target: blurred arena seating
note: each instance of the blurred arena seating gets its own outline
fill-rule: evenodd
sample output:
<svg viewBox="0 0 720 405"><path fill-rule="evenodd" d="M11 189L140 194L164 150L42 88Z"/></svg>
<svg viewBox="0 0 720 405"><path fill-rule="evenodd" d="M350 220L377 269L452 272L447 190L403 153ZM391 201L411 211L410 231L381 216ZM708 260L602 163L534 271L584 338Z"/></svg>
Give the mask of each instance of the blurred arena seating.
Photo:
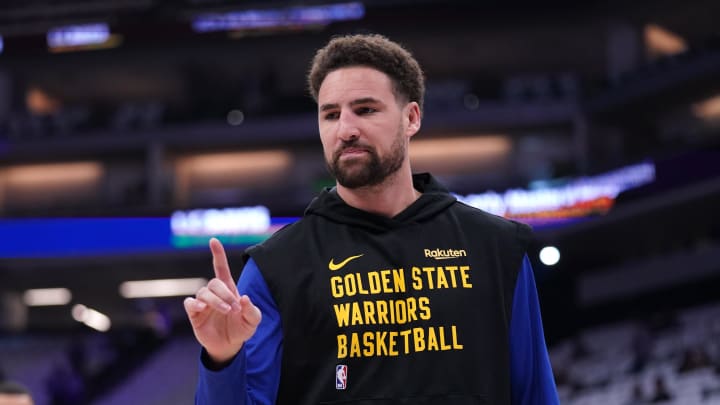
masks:
<svg viewBox="0 0 720 405"><path fill-rule="evenodd" d="M709 305L685 309L676 313L655 315L655 319L635 320L608 324L581 331L573 338L561 341L550 350L562 404L627 404L660 403L683 405L710 404L720 403L720 302ZM664 401L657 395L659 380L666 388L669 397Z"/></svg>

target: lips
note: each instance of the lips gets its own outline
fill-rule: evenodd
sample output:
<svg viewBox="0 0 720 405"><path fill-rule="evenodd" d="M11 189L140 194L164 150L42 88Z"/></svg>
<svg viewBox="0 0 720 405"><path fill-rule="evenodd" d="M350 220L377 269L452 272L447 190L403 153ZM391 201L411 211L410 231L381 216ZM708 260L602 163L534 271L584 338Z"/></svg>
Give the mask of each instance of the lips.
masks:
<svg viewBox="0 0 720 405"><path fill-rule="evenodd" d="M359 148L346 148L348 149L344 149L341 153L342 156L346 156L351 155L349 156L364 154L369 152L365 149Z"/></svg>
<svg viewBox="0 0 720 405"><path fill-rule="evenodd" d="M350 158L359 156L370 153L369 152L368 148L352 146L350 147L346 147L340 150L337 157L346 158Z"/></svg>

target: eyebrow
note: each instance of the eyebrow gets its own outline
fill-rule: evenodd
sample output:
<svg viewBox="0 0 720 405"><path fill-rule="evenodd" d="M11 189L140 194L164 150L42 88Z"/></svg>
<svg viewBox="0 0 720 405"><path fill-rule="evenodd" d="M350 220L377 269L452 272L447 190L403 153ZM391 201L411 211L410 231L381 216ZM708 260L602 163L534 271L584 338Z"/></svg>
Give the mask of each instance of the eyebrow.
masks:
<svg viewBox="0 0 720 405"><path fill-rule="evenodd" d="M354 106L364 104L370 104L374 103L381 104L383 103L381 101L372 97L365 97L354 100L350 102L350 106ZM320 106L320 111L325 111L337 108L340 106L336 103L327 103L329 104L324 104Z"/></svg>

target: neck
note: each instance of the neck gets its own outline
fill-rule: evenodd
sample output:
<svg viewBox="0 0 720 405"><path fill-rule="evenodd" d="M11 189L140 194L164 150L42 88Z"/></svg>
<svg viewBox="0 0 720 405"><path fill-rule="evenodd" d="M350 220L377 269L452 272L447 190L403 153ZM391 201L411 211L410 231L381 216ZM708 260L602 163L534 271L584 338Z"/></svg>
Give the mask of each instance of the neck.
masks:
<svg viewBox="0 0 720 405"><path fill-rule="evenodd" d="M411 171L408 169L402 168L378 185L362 187L354 189L349 189L337 183L337 191L340 197L349 205L355 208L368 212L392 218L404 210L420 197L421 193L414 189L413 185Z"/></svg>

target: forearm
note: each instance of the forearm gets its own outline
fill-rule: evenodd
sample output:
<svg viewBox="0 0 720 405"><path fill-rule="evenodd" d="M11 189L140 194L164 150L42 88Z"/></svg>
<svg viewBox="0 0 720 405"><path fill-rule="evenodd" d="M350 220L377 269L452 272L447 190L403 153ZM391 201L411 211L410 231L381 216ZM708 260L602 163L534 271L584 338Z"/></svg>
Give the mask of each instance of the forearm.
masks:
<svg viewBox="0 0 720 405"><path fill-rule="evenodd" d="M227 362L219 364L212 361L204 349L201 357L198 383L195 405L213 405L217 404L238 405L242 404L255 405L274 404L277 396L280 376L280 367L282 352L282 333L279 313L265 282L252 259L245 267L238 283L240 293L252 296L262 314L262 319L253 337L244 343L240 351Z"/></svg>
<svg viewBox="0 0 720 405"><path fill-rule="evenodd" d="M198 384L196 392L195 405L229 404L227 405L248 405L257 403L248 395L247 368L245 350L241 350L229 363L222 365L215 364L209 357L203 348L200 361Z"/></svg>

